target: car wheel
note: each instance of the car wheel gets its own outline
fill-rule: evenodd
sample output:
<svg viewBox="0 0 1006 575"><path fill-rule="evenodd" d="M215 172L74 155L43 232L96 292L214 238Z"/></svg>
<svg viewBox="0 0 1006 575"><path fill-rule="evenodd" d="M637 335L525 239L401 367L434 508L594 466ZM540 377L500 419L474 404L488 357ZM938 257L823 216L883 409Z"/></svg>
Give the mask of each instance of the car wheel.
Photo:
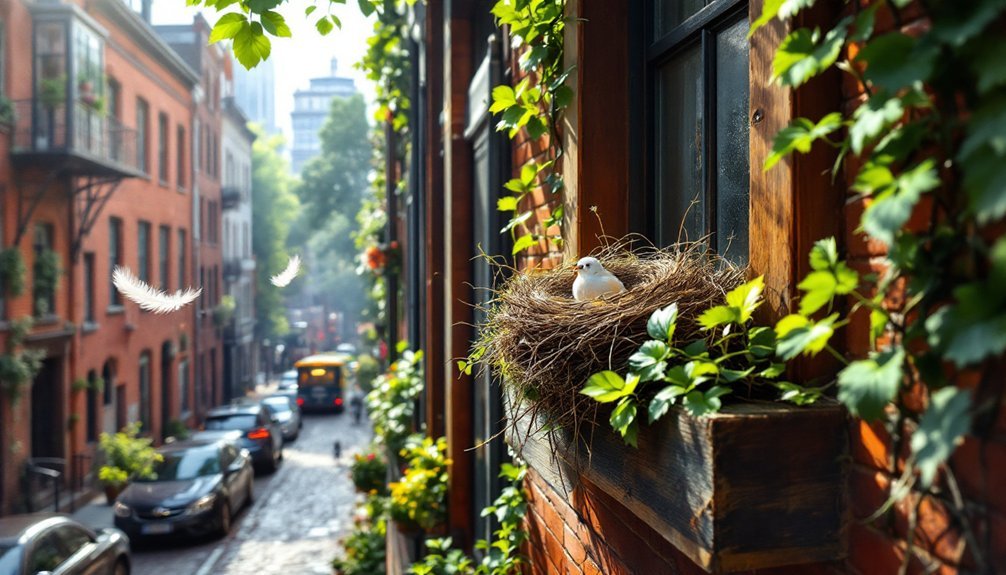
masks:
<svg viewBox="0 0 1006 575"><path fill-rule="evenodd" d="M265 466L265 470L269 473L273 473L277 470L278 466L278 459L276 456L275 450L271 450L269 459Z"/></svg>
<svg viewBox="0 0 1006 575"><path fill-rule="evenodd" d="M130 571L128 563L126 559L120 558L116 563L113 571L114 575L129 575Z"/></svg>
<svg viewBox="0 0 1006 575"><path fill-rule="evenodd" d="M230 507L228 503L225 501L221 507L220 517L218 519L218 534L220 537L224 537L230 532L231 524L231 520L232 520Z"/></svg>

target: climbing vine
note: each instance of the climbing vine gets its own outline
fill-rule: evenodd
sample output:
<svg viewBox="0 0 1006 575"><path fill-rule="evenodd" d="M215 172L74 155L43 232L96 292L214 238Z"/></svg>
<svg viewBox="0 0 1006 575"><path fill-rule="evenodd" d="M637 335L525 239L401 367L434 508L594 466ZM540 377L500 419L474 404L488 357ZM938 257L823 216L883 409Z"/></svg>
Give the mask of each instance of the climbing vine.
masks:
<svg viewBox="0 0 1006 575"><path fill-rule="evenodd" d="M543 158L533 158L520 167L519 176L509 180L504 186L510 193L497 201L498 210L512 215L503 231L511 235L515 255L545 239L561 249L563 240L561 230L563 215L561 196L564 186L561 170L562 144L559 125L563 112L571 103L574 93L565 83L572 69L563 69L563 32L565 25L565 0L498 0L491 10L499 25L506 28L518 58L520 77L515 86L503 85L493 88L490 111L500 117L495 129L506 132L512 140L524 131L532 141L546 138L547 148ZM524 200L541 185L555 197L550 215L544 222L531 222L537 206L528 206Z"/></svg>
<svg viewBox="0 0 1006 575"><path fill-rule="evenodd" d="M23 343L33 324L33 319L28 316L10 323L5 353L0 356L0 387L10 400L14 403L18 402L24 392L30 385L41 368L45 352L41 350L24 348Z"/></svg>

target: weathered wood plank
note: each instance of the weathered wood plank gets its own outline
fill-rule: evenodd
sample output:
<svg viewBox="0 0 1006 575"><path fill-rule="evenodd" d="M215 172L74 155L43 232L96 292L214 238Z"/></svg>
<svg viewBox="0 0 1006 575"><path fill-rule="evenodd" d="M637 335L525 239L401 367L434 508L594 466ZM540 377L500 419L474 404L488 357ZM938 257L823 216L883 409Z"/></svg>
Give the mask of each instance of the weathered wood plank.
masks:
<svg viewBox="0 0 1006 575"><path fill-rule="evenodd" d="M844 455L846 451L845 412L836 405L802 408L768 404L729 406L722 413L702 419L694 418L681 410L673 410L654 426L647 427L640 433L638 450L624 445L619 437L603 427L577 448L570 444L569 434L558 431L528 436L528 430L538 427L526 418L518 419L509 440L532 466L561 493L570 493L581 475L614 498L697 564L712 573L797 564L840 557L844 548L841 529L844 516ZM549 440L555 444L558 461L553 458Z"/></svg>

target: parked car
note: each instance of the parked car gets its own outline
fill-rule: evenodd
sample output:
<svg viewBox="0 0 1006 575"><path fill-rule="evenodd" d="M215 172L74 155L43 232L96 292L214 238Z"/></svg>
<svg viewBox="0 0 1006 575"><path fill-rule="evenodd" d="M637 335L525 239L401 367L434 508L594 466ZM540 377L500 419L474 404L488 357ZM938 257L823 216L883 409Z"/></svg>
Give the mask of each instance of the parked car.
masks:
<svg viewBox="0 0 1006 575"><path fill-rule="evenodd" d="M230 531L232 519L236 512L254 500L254 475L247 451L226 440L187 440L166 445L159 450L164 459L156 465L154 477L147 479L137 479L119 495L113 507L115 525L134 539L150 536L179 534L196 536L225 535Z"/></svg>
<svg viewBox="0 0 1006 575"><path fill-rule="evenodd" d="M288 370L282 374L278 386L278 391L291 391L295 393L298 388L298 373L296 369L292 370Z"/></svg>
<svg viewBox="0 0 1006 575"><path fill-rule="evenodd" d="M112 527L95 531L66 516L55 514L32 514L28 515L14 515L0 518L0 575L33 575L52 572L72 574L85 573L89 575L129 575L131 566L129 540L123 532Z"/></svg>
<svg viewBox="0 0 1006 575"><path fill-rule="evenodd" d="M270 413L279 423L284 441L291 441L296 440L303 425L300 407L297 405L296 396L287 394L275 394L264 398L260 401Z"/></svg>
<svg viewBox="0 0 1006 575"><path fill-rule="evenodd" d="M248 450L255 466L268 472L274 472L282 459L283 437L279 423L259 402L245 401L210 409L206 417L203 430L192 435L193 439L232 439L240 447Z"/></svg>

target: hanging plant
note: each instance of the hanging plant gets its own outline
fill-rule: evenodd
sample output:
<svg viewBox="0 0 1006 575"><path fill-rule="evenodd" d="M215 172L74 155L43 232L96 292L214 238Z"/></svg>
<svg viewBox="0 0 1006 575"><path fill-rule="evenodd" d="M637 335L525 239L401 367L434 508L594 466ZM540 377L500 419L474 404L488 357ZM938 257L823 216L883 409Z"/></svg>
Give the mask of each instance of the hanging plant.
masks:
<svg viewBox="0 0 1006 575"><path fill-rule="evenodd" d="M10 99L5 96L0 96L0 128L9 129L16 123L16 115L13 103Z"/></svg>
<svg viewBox="0 0 1006 575"><path fill-rule="evenodd" d="M229 295L223 295L219 304L213 308L213 319L214 323L218 328L223 327L230 323L236 311L236 302L234 297Z"/></svg>
<svg viewBox="0 0 1006 575"><path fill-rule="evenodd" d="M50 249L46 249L36 256L34 267L34 296L37 316L46 316L53 311L50 307L50 301L54 296L58 287L59 278L62 273L61 255Z"/></svg>
<svg viewBox="0 0 1006 575"><path fill-rule="evenodd" d="M41 368L42 360L45 355L44 351L32 349L26 349L22 347L23 340L33 324L33 320L29 317L11 322L8 336L6 352L0 356L0 388L15 405Z"/></svg>
<svg viewBox="0 0 1006 575"><path fill-rule="evenodd" d="M10 296L18 296L23 293L25 282L25 278L27 271L26 265L19 249L15 247L10 247L0 251L0 280L2 280L2 287L6 294Z"/></svg>

